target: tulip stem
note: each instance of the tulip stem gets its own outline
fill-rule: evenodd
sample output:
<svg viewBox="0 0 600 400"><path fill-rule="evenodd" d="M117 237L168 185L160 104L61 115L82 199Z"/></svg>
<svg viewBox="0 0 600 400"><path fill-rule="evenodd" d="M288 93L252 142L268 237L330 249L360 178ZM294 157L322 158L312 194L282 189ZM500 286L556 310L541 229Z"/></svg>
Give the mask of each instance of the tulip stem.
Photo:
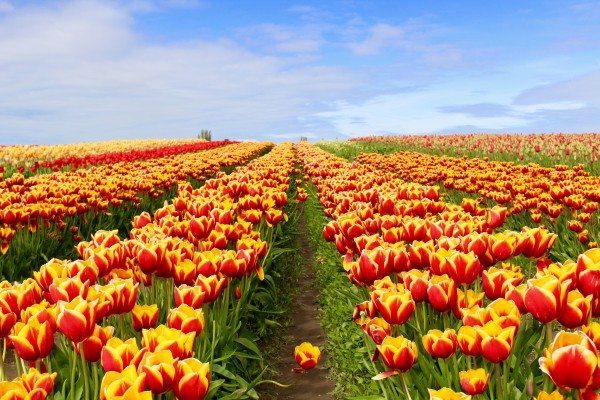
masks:
<svg viewBox="0 0 600 400"><path fill-rule="evenodd" d="M72 351L71 368L71 372L70 381L71 385L70 390L70 396L71 400L76 400L76 394L75 375L77 367L77 354L74 348Z"/></svg>
<svg viewBox="0 0 600 400"><path fill-rule="evenodd" d="M501 380L502 380L502 376L500 365L499 363L495 363L494 368L495 368L496 380L496 396L498 400L504 399L503 394L503 390Z"/></svg>
<svg viewBox="0 0 600 400"><path fill-rule="evenodd" d="M84 382L84 390L85 394L84 396L85 400L90 400L89 389L89 377L88 368L84 353L83 344L84 343L80 343L80 357L82 364L83 376Z"/></svg>
<svg viewBox="0 0 600 400"><path fill-rule="evenodd" d="M400 376L403 384L404 390L408 400L412 400L410 393L408 389L408 388L405 377L405 373L401 373Z"/></svg>

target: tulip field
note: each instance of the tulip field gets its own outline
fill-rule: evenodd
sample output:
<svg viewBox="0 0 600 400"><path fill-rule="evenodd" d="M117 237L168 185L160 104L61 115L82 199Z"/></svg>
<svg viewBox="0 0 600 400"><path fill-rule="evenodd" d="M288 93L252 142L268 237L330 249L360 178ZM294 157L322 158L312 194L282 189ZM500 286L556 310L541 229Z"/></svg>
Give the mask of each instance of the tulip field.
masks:
<svg viewBox="0 0 600 400"><path fill-rule="evenodd" d="M348 141L310 143L208 142L197 140L121 141L59 146L0 146L0 298L0 399L178 399L182 400L303 398L437 400L600 399L600 256L598 134L573 135L474 135L366 137ZM289 322L301 291L313 290L319 317L292 350L282 353L284 333L300 329ZM316 377L315 369L326 369L333 388L330 393L284 392ZM280 359L293 359L297 367L282 369ZM310 267L316 273L309 283L301 271ZM309 343L323 335L323 344Z"/></svg>

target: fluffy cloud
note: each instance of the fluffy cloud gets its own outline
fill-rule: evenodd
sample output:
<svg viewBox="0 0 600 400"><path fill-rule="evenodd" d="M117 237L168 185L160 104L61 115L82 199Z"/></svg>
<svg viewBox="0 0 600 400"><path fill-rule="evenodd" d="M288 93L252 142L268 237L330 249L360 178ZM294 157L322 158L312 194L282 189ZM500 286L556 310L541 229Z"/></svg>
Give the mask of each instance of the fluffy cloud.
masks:
<svg viewBox="0 0 600 400"><path fill-rule="evenodd" d="M250 52L229 40L205 41L200 40L164 45L148 43L134 31L132 18L127 8L111 3L90 1L62 3L58 6L32 7L14 10L0 19L0 119L1 142L59 142L100 139L110 137L144 137L193 136L202 128L211 128L217 137L230 137L264 139L284 131L301 134L312 127L298 117L323 108L324 104L353 89L360 82L353 76L340 68L298 65L283 57L262 55Z"/></svg>

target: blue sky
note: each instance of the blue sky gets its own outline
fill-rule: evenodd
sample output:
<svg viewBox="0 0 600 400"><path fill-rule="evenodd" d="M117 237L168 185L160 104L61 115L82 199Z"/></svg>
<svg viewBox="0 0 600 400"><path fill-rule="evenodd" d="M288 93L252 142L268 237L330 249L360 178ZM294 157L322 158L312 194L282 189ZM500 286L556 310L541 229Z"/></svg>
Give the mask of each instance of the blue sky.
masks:
<svg viewBox="0 0 600 400"><path fill-rule="evenodd" d="M343 138L374 133L530 132L587 132L600 130L600 1L594 1L327 1L225 1L169 0L37 1L0 0L0 143L57 143L119 138L193 137L202 129L211 129L215 138L256 139Z"/></svg>

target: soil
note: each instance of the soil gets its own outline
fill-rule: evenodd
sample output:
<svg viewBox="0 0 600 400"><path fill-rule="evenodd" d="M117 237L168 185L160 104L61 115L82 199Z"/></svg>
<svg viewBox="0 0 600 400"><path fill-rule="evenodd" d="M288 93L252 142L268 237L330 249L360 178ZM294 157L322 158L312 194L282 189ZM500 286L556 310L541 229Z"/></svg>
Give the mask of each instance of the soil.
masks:
<svg viewBox="0 0 600 400"><path fill-rule="evenodd" d="M317 300L320 291L316 288L314 266L315 262L314 253L310 245L309 241L304 208L300 208L300 212L298 241L299 240L301 257L305 260L304 273L299 282L298 294L291 308L293 314L291 322L284 335L283 345L280 350L277 381L290 386L286 388L275 387L269 394L269 398L286 400L299 399L332 399L330 394L334 388L333 382L328 379L328 371L326 367L327 354L323 351L325 342L325 333L320 325ZM298 367L294 358L294 347L306 341L321 348L322 354L320 362L315 368L303 373L296 373L291 370Z"/></svg>

